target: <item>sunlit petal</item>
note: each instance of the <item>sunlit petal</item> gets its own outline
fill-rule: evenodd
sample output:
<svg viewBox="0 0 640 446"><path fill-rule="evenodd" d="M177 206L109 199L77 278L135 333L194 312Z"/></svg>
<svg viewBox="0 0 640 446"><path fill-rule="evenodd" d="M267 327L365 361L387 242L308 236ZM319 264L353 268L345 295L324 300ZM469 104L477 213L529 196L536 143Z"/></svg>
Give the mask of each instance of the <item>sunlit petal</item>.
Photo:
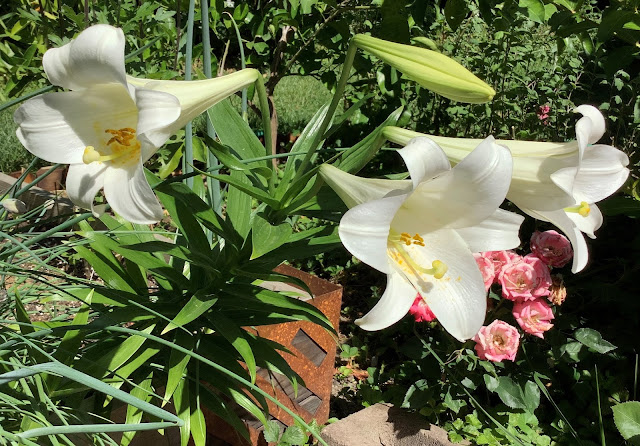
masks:
<svg viewBox="0 0 640 446"><path fill-rule="evenodd" d="M83 91L52 93L37 97L23 103L15 112L14 119L19 126L16 133L23 145L33 154L49 162L74 164L81 163L84 148L89 145L98 147L106 145L110 135L105 133L106 128L117 129L125 127L136 127L137 113L135 104L126 91L120 85L112 84L100 89L91 89Z"/></svg>
<svg viewBox="0 0 640 446"><path fill-rule="evenodd" d="M125 37L121 29L102 24L92 26L86 29L75 39L69 43L58 48L48 50L43 57L43 65L46 73L51 83L71 90L79 90L89 88L97 84L103 84L116 83L126 87L126 79L124 59Z"/></svg>
<svg viewBox="0 0 640 446"><path fill-rule="evenodd" d="M406 315L415 299L416 295L416 290L400 273L393 272L387 276L387 286L384 293L374 307L364 316L354 322L363 329L371 331L386 328L400 320Z"/></svg>
<svg viewBox="0 0 640 446"><path fill-rule="evenodd" d="M414 188L416 188L422 181L431 179L438 175L451 169L450 163L443 151L435 142L428 138L424 137L420 137L412 140L403 148L397 151L402 157L408 169Z"/></svg>
<svg viewBox="0 0 640 446"><path fill-rule="evenodd" d="M137 127L138 139L150 143L144 146L151 148L160 148L172 134L167 132L167 128L179 118L181 110L179 100L174 96L170 94L157 91L141 89L135 89L135 100L138 111L138 118ZM146 150L141 154L143 163L153 155L153 150Z"/></svg>
<svg viewBox="0 0 640 446"><path fill-rule="evenodd" d="M494 143L494 139L489 137L452 169L429 181L425 181L415 188L397 214L393 224L404 227L407 232L418 233L445 227L458 228L473 226L492 215L503 201L510 184L512 168L512 158L508 149Z"/></svg>
<svg viewBox="0 0 640 446"><path fill-rule="evenodd" d="M456 231L464 240L467 244L471 252L498 251L517 248L520 244L520 240L518 236L519 228L524 219L521 215L500 209L497 209L495 213L480 223L471 227L455 229Z"/></svg>
<svg viewBox="0 0 640 446"><path fill-rule="evenodd" d="M447 273L441 278L437 279L432 275L421 273L405 262L401 265L397 265L425 300L445 330L457 339L463 341L474 336L483 324L486 311L486 292L482 275L473 256L462 237L454 229L444 229L420 235L424 238L424 246L413 245L406 248L413 262L426 267L431 266L436 259L447 265Z"/></svg>
<svg viewBox="0 0 640 446"><path fill-rule="evenodd" d="M587 104L576 107L574 111L583 115L576 124L576 135L578 142L581 147L586 147L587 144L595 144L604 135L606 126L604 117L600 111L595 107Z"/></svg>
<svg viewBox="0 0 640 446"><path fill-rule="evenodd" d="M387 247L387 242L390 230L390 225L395 213L405 200L406 194L401 196L389 197L371 201L361 204L347 211L340 221L339 232L340 238L346 249L363 262L382 272L390 274L392 270L388 262Z"/></svg>
<svg viewBox="0 0 640 446"><path fill-rule="evenodd" d="M114 210L127 220L134 223L149 224L159 221L163 216L162 208L146 180L141 162L133 165L123 165L119 167L111 166L106 172L104 183L104 192L107 200Z"/></svg>

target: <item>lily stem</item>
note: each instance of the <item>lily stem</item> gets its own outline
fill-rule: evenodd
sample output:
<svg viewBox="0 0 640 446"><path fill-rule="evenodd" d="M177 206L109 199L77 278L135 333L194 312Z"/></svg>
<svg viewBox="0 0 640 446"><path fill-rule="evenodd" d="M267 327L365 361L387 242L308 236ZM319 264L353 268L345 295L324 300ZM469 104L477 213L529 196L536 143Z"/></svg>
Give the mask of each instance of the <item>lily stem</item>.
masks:
<svg viewBox="0 0 640 446"><path fill-rule="evenodd" d="M272 139L270 124L270 112L268 98L264 82L262 77L259 77L255 83L259 101L264 132L265 144L265 149L267 156L265 159L277 158L271 155ZM269 191L273 194L275 187L276 172L272 169L272 173L269 179Z"/></svg>
<svg viewBox="0 0 640 446"><path fill-rule="evenodd" d="M185 80L191 80L192 72L193 35L195 6L195 0L190 0L189 5L187 27L187 36L185 62ZM183 172L187 174L193 172L192 166L193 164L193 155L192 126L190 121L185 127L185 153L183 159ZM194 181L192 177L186 177L186 185L191 189L193 189Z"/></svg>
<svg viewBox="0 0 640 446"><path fill-rule="evenodd" d="M310 146L310 148L297 171L293 181L294 181L302 175L309 164L312 156L317 150L331 121L344 92L354 60L357 48L352 39L349 44L342 70L341 75L331 102L326 114Z"/></svg>

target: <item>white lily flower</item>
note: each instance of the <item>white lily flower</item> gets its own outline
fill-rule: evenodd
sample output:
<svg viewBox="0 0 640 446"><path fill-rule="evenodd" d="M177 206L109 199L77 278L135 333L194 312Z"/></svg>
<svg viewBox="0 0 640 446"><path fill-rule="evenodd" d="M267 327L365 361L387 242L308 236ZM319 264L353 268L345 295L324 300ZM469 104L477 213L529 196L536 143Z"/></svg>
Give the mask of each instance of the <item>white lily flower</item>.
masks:
<svg viewBox="0 0 640 446"><path fill-rule="evenodd" d="M482 276L471 252L510 249L519 245L518 230L523 218L518 215L499 209L508 189L512 168L511 155L507 149L497 145L490 136L453 169L443 151L429 138L415 138L399 151L409 170L411 181L378 180L364 179L345 173L334 167L323 164L320 170L322 176L351 209L341 219L339 233L344 246L355 256L365 263L388 275L387 289L372 311L355 322L365 330L377 330L388 327L402 318L409 310L418 291L444 328L460 341L472 338L483 324L486 311L486 293Z"/></svg>
<svg viewBox="0 0 640 446"><path fill-rule="evenodd" d="M128 220L137 223L153 223L163 218L162 208L145 178L143 165L170 136L212 105L255 81L259 73L255 70L243 70L228 76L202 81L156 81L128 78L125 72L124 59L125 38L122 30L108 25L95 25L85 30L74 40L59 48L48 50L43 57L43 66L51 83L72 91L45 94L28 100L15 111L14 119L19 126L17 136L25 147L33 154L49 162L70 164L66 186L69 197L74 203L97 214L100 208L94 205L95 194L103 187L106 199L114 210Z"/></svg>
<svg viewBox="0 0 640 446"><path fill-rule="evenodd" d="M609 145L595 144L605 132L605 120L598 108L588 105L581 105L574 110L584 115L576 124L576 141L562 143L500 140L496 142L509 147L513 156L513 176L507 198L525 212L535 218L552 223L567 235L574 249L572 272L576 273L584 269L588 261L588 252L583 233L595 239L594 232L602 225L602 215L595 203L616 192L627 180L629 174L627 154ZM391 141L402 144L417 136L427 136L440 144L452 163L460 162L478 143L480 139L451 138L426 135L398 128L387 128L384 135Z"/></svg>

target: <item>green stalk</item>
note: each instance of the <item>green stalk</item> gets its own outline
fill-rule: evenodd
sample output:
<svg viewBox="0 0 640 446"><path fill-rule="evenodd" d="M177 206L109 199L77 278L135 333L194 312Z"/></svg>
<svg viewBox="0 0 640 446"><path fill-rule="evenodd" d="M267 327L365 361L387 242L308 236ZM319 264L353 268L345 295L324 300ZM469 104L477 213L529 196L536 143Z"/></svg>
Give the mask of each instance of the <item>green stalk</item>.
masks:
<svg viewBox="0 0 640 446"><path fill-rule="evenodd" d="M68 228L80 222L85 220L93 215L90 211L85 213L81 214L72 219L66 221L32 238L23 242L22 245L26 247L39 242L55 234L60 231ZM19 246L7 251L0 251L0 256L5 258L14 254L18 252L23 248L20 246Z"/></svg>
<svg viewBox="0 0 640 446"><path fill-rule="evenodd" d="M56 163L47 171L36 178L30 183L23 187L14 194L14 198L18 197L30 189L45 178L54 172L54 171L63 166L64 164Z"/></svg>
<svg viewBox="0 0 640 446"><path fill-rule="evenodd" d="M597 403L599 420L599 424L601 440L601 445L606 446L606 441L603 422L601 406L599 383L597 364L595 366L594 364L595 370L596 389L597 395Z"/></svg>
<svg viewBox="0 0 640 446"><path fill-rule="evenodd" d="M201 4L202 28L204 74L208 78L212 78L211 61L211 48L209 30L209 13L208 0L202 0ZM206 177L209 202L215 212L220 213L222 206L220 187L220 182L210 177ZM205 152L207 169L219 165L217 158L207 150ZM207 135L213 139L217 138L213 124L206 114ZM209 231L208 236L212 236Z"/></svg>
<svg viewBox="0 0 640 446"><path fill-rule="evenodd" d="M239 29L235 20L231 14L227 12L226 14L229 15L231 21L235 29L236 37L238 41L239 48L241 59L241 68L244 69L246 68L244 49ZM248 103L247 93L248 89L244 88L242 91L242 100L241 104L242 118L247 122L247 101Z"/></svg>
<svg viewBox="0 0 640 446"><path fill-rule="evenodd" d="M195 0L190 0L188 14L187 33L185 71L185 80L191 80L192 76L192 64L193 42L194 15L195 5ZM193 172L192 166L193 164L193 156L192 125L190 121L185 127L185 153L183 158L182 167L183 172L187 174ZM191 189L193 189L194 182L192 177L186 177L186 185Z"/></svg>
<svg viewBox="0 0 640 446"><path fill-rule="evenodd" d="M309 163L313 155L317 150L320 143L324 138L324 134L328 127L334 115L347 83L356 53L357 48L355 44L351 41L348 48L342 70L341 75L331 102L327 112L316 135L313 140L309 151L303 160L295 175L294 180L303 174Z"/></svg>
<svg viewBox="0 0 640 446"><path fill-rule="evenodd" d="M271 148L273 143L272 139L271 128L269 104L266 90L263 79L260 77L255 83L260 105L265 141L265 150L268 157L263 159L276 158L271 155ZM269 179L269 190L272 195L276 187L275 186L276 172L272 170L272 174Z"/></svg>

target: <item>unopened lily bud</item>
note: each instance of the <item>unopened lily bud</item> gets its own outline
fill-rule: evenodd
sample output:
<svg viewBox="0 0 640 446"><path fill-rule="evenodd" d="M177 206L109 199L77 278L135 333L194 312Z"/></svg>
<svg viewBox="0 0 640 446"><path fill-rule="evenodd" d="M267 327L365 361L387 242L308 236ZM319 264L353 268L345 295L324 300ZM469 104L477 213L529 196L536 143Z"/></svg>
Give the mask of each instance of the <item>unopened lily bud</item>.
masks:
<svg viewBox="0 0 640 446"><path fill-rule="evenodd" d="M402 72L408 78L413 80L422 86L436 93L453 100L470 103L482 103L491 101L496 92L487 84L454 60L438 52L423 48L386 41L368 35L358 34L353 39L354 44L359 48L377 57L386 63Z"/></svg>
<svg viewBox="0 0 640 446"><path fill-rule="evenodd" d="M1 201L0 205L9 212L13 214L22 214L28 211L25 203L20 200L11 198Z"/></svg>

